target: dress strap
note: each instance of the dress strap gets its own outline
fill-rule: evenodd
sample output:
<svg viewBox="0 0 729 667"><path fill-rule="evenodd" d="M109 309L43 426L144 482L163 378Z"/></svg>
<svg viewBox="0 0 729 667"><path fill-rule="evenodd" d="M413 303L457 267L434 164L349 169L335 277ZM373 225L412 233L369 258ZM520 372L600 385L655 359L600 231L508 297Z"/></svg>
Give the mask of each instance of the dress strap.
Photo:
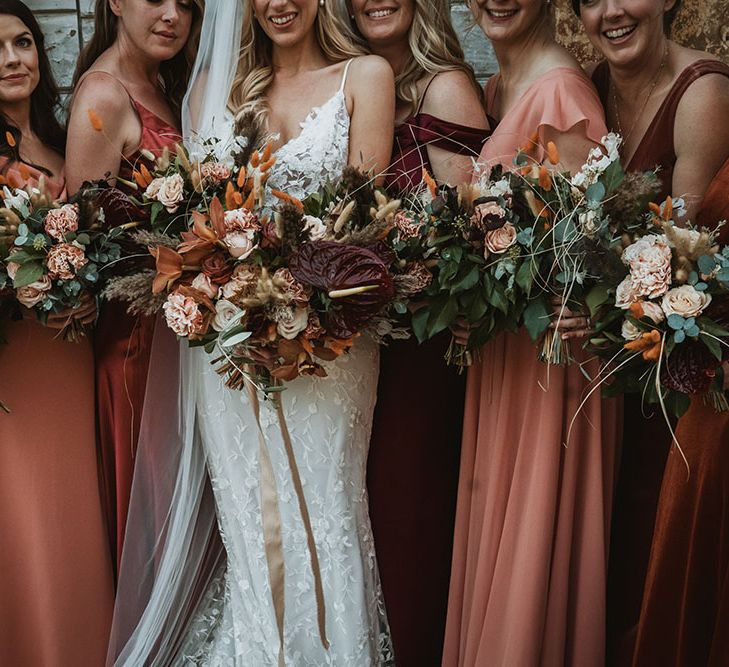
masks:
<svg viewBox="0 0 729 667"><path fill-rule="evenodd" d="M416 115L420 113L428 90L433 81L437 77L438 73L434 73L429 79L420 97L417 108L415 112Z"/></svg>
<svg viewBox="0 0 729 667"><path fill-rule="evenodd" d="M345 66L340 86L339 90L340 92L344 90L345 85L348 73L348 70L354 58L350 58L347 62Z"/></svg>

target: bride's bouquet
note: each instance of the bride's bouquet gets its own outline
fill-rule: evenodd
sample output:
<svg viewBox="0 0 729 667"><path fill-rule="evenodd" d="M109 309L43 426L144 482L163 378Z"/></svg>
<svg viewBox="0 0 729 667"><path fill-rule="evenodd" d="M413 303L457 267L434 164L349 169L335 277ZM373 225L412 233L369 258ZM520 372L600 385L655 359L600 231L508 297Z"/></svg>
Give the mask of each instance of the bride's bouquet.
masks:
<svg viewBox="0 0 729 667"><path fill-rule="evenodd" d="M543 338L540 358L551 363L569 362L570 354L558 335L548 328L552 320L553 300L575 310L589 308L605 275L613 270L615 244L626 230L642 225L642 214L657 189L655 174L624 174L618 156L619 137L611 134L602 139L602 146L591 151L584 166L574 176L558 170L559 156L556 145L548 143L546 164L536 164L527 147L516 155L513 170L505 173L500 166L480 174L472 185L436 188L431 182L425 198L422 235L430 249L429 260L435 278L426 293L430 302L413 315L413 328L420 341L429 338L461 318L471 327L467 347L451 344L447 360L460 364L470 364L470 352L502 332L524 326L534 341Z"/></svg>
<svg viewBox="0 0 729 667"><path fill-rule="evenodd" d="M660 208L656 207L651 227L635 238L626 238L620 253L622 271L611 284L606 285L606 297L596 316L596 333L590 342L590 348L608 361L600 379L607 395L638 391L646 402L658 403L678 416L688 409L690 394L705 394L717 410L729 409L722 390L723 380L721 364L729 349L729 248L717 245L718 230L698 229L690 225L679 227L671 220L671 199Z"/></svg>
<svg viewBox="0 0 729 667"><path fill-rule="evenodd" d="M283 383L302 375L326 376L323 362L332 361L349 349L360 334L382 336L393 333L391 309L407 301L407 296L421 288L386 242L400 206L353 169L347 169L338 183L328 184L302 202L280 191L267 191L264 172L271 160L255 160L225 185L225 197L214 196L191 214L189 227L176 247L160 245L150 250L157 260L152 292L164 295L163 311L168 326L179 336L215 355L212 360L230 388L243 388L247 379L264 392L280 391ZM270 207L271 194L280 203Z"/></svg>
<svg viewBox="0 0 729 667"><path fill-rule="evenodd" d="M84 298L97 296L100 289L99 271L102 266L119 258L120 248L116 240L121 230L102 231L97 220L90 220L82 216L78 203L63 203L55 201L45 192L41 181L39 188L11 189L4 185L2 192L3 205L0 209L0 288L21 305L33 310L39 319L45 322L49 314L80 307ZM76 319L70 318L61 333L66 340L78 340L85 333L83 325Z"/></svg>

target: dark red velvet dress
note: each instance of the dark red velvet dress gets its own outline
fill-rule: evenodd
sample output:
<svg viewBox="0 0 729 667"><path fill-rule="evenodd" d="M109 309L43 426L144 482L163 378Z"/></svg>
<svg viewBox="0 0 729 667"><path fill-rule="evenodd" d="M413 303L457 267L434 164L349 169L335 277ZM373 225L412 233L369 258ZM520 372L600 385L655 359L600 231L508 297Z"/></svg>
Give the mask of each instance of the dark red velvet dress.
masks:
<svg viewBox="0 0 729 667"><path fill-rule="evenodd" d="M665 467L672 440L669 430L657 406L643 406L639 396L632 395L625 398L623 445L614 505L608 580L608 665L631 665L636 637L659 497ZM672 175L676 160L673 137L676 111L681 98L692 83L705 74L729 71L725 65L715 60L699 60L686 67L677 78L627 167L628 171L648 170L660 166L659 176L663 184L661 199L672 193ZM593 80L607 109L610 76L607 63L603 62L595 69ZM673 627L676 634L682 621L677 618ZM665 664L643 662L644 665Z"/></svg>
<svg viewBox="0 0 729 667"><path fill-rule="evenodd" d="M381 366L368 465L369 503L379 568L398 667L426 667L440 665L447 607L466 375L447 365L443 359L450 337L444 334L420 346L413 340L399 341L381 349ZM448 123L428 114L418 113L396 128L391 171L386 183L392 191L402 192L420 183L423 166L432 173L426 149L428 143L453 152L478 156L488 131Z"/></svg>
<svg viewBox="0 0 729 667"><path fill-rule="evenodd" d="M132 317L126 313L127 304L114 301L104 303L101 309L95 336L96 390L102 485L105 499L111 547L117 566L120 562L134 467L134 460L139 433L155 318L151 317ZM136 152L122 161L119 176L131 182L133 169L147 160L139 153L143 148L158 156L165 147L172 147L181 141L180 132L130 97L142 124L141 144Z"/></svg>

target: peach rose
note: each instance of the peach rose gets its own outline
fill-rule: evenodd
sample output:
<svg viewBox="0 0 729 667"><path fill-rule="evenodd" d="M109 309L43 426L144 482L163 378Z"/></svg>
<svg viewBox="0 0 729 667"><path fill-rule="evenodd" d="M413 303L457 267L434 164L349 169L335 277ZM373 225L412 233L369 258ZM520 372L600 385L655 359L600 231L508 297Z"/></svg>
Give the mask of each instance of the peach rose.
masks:
<svg viewBox="0 0 729 667"><path fill-rule="evenodd" d="M496 254L500 254L505 252L516 243L517 231L515 227L510 222L506 222L500 228L487 232L485 236L485 244L488 251Z"/></svg>
<svg viewBox="0 0 729 667"><path fill-rule="evenodd" d="M49 210L44 221L44 228L47 234L58 241L63 241L68 233L77 231L79 222L79 213L77 204L65 204L61 208Z"/></svg>
<svg viewBox="0 0 729 667"><path fill-rule="evenodd" d="M168 212L173 213L177 210L179 203L183 200L184 194L184 181L179 173L166 177L160 177L153 180L147 188L145 192L145 196L150 199L155 199L164 205Z"/></svg>
<svg viewBox="0 0 729 667"><path fill-rule="evenodd" d="M178 336L185 336L200 333L204 323L204 318L197 303L193 298L184 295L178 292L172 292L168 296L163 308L167 324Z"/></svg>
<svg viewBox="0 0 729 667"><path fill-rule="evenodd" d="M229 299L236 296L237 294L251 290L258 282L260 273L250 266L245 264L237 265L234 270L230 280L221 287L221 296L225 299Z"/></svg>
<svg viewBox="0 0 729 667"><path fill-rule="evenodd" d="M58 278L66 280L69 280L74 278L78 270L86 264L88 260L85 256L83 249L71 244L65 243L61 243L51 247L46 258L46 264L48 268L49 276L52 279Z"/></svg>
<svg viewBox="0 0 729 667"><path fill-rule="evenodd" d="M7 274L11 280L14 280L18 270L20 269L20 264L16 263L17 262L8 261L5 266Z"/></svg>
<svg viewBox="0 0 729 667"><path fill-rule="evenodd" d="M661 304L663 312L668 316L675 314L679 315L685 318L698 317L711 302L712 298L710 294L696 290L692 285L684 285L670 290L664 296Z"/></svg>
<svg viewBox="0 0 729 667"><path fill-rule="evenodd" d="M239 232L230 232L225 235L222 240L228 249L230 255L237 259L245 259L257 248L257 244L255 240L255 231L250 230Z"/></svg>
<svg viewBox="0 0 729 667"><path fill-rule="evenodd" d="M16 298L24 307L31 308L45 299L48 292L51 289L52 283L50 279L47 275L43 275L40 279L28 285L21 287L16 290Z"/></svg>
<svg viewBox="0 0 729 667"><path fill-rule="evenodd" d="M474 209L474 212L471 218L471 224L485 233L496 230L504 224L504 220L506 216L506 211L496 201L488 201L477 204Z"/></svg>
<svg viewBox="0 0 729 667"><path fill-rule="evenodd" d="M309 314L307 308L296 307L282 308L277 323L277 332L284 338L288 340L292 340L296 338L298 334L305 330L309 324Z"/></svg>
<svg viewBox="0 0 729 667"><path fill-rule="evenodd" d="M193 280L191 284L192 288L196 289L212 299L216 298L219 290L218 286L213 283L207 275L203 273L199 273Z"/></svg>
<svg viewBox="0 0 729 667"><path fill-rule="evenodd" d="M630 341L636 340L641 337L642 331L638 327L628 320L625 320L623 323L621 333L623 338Z"/></svg>
<svg viewBox="0 0 729 667"><path fill-rule="evenodd" d="M652 302L643 302L641 305L643 309L645 317L647 317L652 320L656 324L662 322L665 318L664 312L659 304Z"/></svg>
<svg viewBox="0 0 729 667"><path fill-rule="evenodd" d="M616 292L615 305L619 308L627 310L631 304L639 300L637 293L633 284L632 278L629 274L617 287Z"/></svg>

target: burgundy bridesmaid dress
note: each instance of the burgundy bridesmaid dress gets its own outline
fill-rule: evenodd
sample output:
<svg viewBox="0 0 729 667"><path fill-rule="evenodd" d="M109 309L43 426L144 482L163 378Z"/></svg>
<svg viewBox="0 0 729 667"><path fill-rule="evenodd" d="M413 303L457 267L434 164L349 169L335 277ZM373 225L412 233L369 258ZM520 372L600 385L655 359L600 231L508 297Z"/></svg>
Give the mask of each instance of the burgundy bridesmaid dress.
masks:
<svg viewBox="0 0 729 667"><path fill-rule="evenodd" d="M424 667L439 665L443 642L450 570L465 385L465 376L445 364L444 357L451 335L444 334L420 346L414 340L398 341L382 348L378 391L368 463L369 504L380 574L398 667ZM386 187L395 192L406 191L421 182L423 167L432 172L426 149L429 144L454 153L478 156L488 131L447 122L419 111L396 128L393 155Z"/></svg>
<svg viewBox="0 0 729 667"><path fill-rule="evenodd" d="M0 665L10 667L62 667L99 666L104 664L114 601L113 574L99 489L94 412L94 370L91 338L86 336L77 343L64 342L58 331L41 325L32 313L25 311L23 320L1 323L8 344L0 344L0 396L13 412L0 414ZM12 185L24 181L17 170L6 166L0 170ZM55 197L65 190L62 180L46 179ZM29 166L30 183L36 185L41 173Z"/></svg>
<svg viewBox="0 0 729 667"><path fill-rule="evenodd" d="M126 313L127 304L119 302L107 302L102 305L96 331L95 346L96 376L96 399L103 488L112 553L118 567L120 563L130 495L135 455L139 433L155 321L155 317L131 316ZM133 181L133 171L141 164L151 166L140 151L145 149L158 156L166 146L171 148L181 141L180 130L171 126L130 96L130 100L142 124L142 133L139 149L122 160L119 176L126 180Z"/></svg>
<svg viewBox="0 0 729 667"><path fill-rule="evenodd" d="M640 396L630 395L625 398L623 440L614 507L608 580L608 629L607 646L608 664L629 665L632 659L657 512L658 501L667 460L672 441L670 432L658 406L642 406ZM660 167L659 176L663 185L659 198L663 199L672 193L672 175L676 160L673 138L676 111L681 98L696 79L710 73L729 73L729 67L718 61L705 59L694 62L680 73L658 111L626 169L630 171L642 171ZM602 62L594 70L593 79L603 104L607 108L610 81L608 63Z"/></svg>

